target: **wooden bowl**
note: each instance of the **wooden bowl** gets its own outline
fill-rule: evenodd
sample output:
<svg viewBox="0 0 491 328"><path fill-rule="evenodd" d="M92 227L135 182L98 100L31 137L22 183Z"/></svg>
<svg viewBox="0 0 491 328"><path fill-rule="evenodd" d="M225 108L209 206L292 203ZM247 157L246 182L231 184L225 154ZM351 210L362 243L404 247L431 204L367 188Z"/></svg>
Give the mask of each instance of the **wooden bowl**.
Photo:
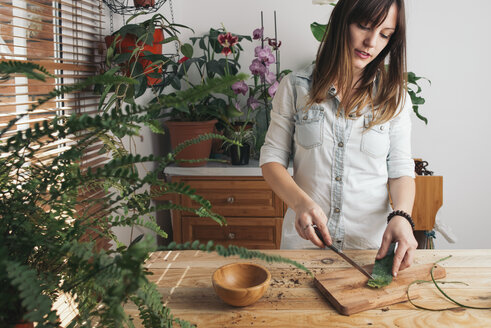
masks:
<svg viewBox="0 0 491 328"><path fill-rule="evenodd" d="M246 306L252 304L262 297L270 284L271 274L266 268L260 265L251 263L230 263L219 268L212 274L212 280L215 291L220 298L226 303L235 306Z"/></svg>

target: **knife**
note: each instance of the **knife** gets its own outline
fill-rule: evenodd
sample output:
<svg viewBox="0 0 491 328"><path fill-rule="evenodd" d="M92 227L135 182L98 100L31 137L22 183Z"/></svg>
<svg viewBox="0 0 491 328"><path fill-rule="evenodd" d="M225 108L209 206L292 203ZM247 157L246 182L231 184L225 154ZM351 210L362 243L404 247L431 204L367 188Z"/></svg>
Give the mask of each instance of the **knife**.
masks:
<svg viewBox="0 0 491 328"><path fill-rule="evenodd" d="M334 246L332 245L327 245L323 238L321 233L316 225L313 225L313 227L317 236L323 243L325 245L336 253L360 272L370 279L374 279L370 273L369 273L360 266L340 250Z"/></svg>

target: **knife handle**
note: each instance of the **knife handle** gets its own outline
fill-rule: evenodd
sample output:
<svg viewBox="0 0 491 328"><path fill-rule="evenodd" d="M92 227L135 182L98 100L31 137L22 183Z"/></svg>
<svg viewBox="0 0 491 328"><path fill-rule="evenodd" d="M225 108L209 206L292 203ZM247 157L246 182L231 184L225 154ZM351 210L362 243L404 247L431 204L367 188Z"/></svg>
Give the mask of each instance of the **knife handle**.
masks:
<svg viewBox="0 0 491 328"><path fill-rule="evenodd" d="M323 244L337 253L341 252L338 249L332 245L327 245L323 238L321 233L317 226L314 225L313 227L315 232L317 236L322 242Z"/></svg>

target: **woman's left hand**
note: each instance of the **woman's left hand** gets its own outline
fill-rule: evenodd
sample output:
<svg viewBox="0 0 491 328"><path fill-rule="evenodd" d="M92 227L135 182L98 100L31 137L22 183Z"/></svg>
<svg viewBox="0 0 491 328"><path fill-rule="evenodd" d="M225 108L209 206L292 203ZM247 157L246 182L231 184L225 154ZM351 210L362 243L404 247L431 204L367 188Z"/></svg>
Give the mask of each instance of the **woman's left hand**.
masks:
<svg viewBox="0 0 491 328"><path fill-rule="evenodd" d="M381 246L376 256L377 260L382 259L386 254L391 243L397 242L398 246L395 252L394 257L392 270L392 274L395 278L399 270L403 270L409 267L413 263L415 251L418 245L418 244L414 236L412 228L408 221L404 217L398 216L394 216L388 224L384 233Z"/></svg>

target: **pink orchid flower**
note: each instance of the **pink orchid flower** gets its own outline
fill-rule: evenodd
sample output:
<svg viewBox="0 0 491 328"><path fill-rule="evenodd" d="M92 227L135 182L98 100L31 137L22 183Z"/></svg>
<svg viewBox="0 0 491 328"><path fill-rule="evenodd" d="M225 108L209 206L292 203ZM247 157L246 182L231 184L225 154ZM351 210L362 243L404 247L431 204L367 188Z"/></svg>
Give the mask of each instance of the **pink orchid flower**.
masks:
<svg viewBox="0 0 491 328"><path fill-rule="evenodd" d="M258 28L253 31L253 39L255 40L262 39L264 30L264 28Z"/></svg>
<svg viewBox="0 0 491 328"><path fill-rule="evenodd" d="M237 94L241 93L245 96L249 89L249 88L247 84L243 81L239 81L239 82L234 83L231 87L234 93Z"/></svg>
<svg viewBox="0 0 491 328"><path fill-rule="evenodd" d="M267 71L265 75L265 79L268 84L273 84L276 80L276 74L270 71Z"/></svg>
<svg viewBox="0 0 491 328"><path fill-rule="evenodd" d="M250 70L253 75L257 75L264 76L267 70L266 66L258 59L254 59L249 67Z"/></svg>
<svg viewBox="0 0 491 328"><path fill-rule="evenodd" d="M274 96L277 90L279 85L278 81L275 81L268 89L268 93L271 97L275 97Z"/></svg>

